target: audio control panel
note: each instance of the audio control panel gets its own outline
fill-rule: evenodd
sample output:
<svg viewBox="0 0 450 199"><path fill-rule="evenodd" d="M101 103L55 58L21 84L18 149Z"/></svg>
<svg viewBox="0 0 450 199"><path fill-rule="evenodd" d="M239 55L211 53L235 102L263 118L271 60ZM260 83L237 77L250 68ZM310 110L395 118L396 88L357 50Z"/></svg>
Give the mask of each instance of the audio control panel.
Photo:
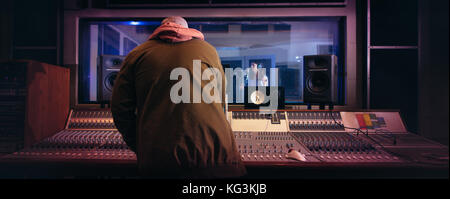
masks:
<svg viewBox="0 0 450 199"><path fill-rule="evenodd" d="M448 148L426 140L418 136L412 137L406 132L399 132L391 133L387 131L401 129L403 124L397 124L401 119L398 113L318 111L277 111L272 113L255 111L240 111L229 112L228 116L233 132L237 148L244 163L262 165L288 165L293 163L303 165L311 163L327 165L337 163L351 165L362 163L380 163L407 164L410 158L406 158L392 151L406 151L410 155L425 154L427 158L417 157L418 162L426 162L432 157L439 163L446 159L448 165ZM136 154L128 148L114 125L111 112L107 110L72 110L69 116L66 129L26 149L4 156L5 159L36 160L103 160L124 161L132 163L136 162ZM357 132L346 130L347 125L353 128L364 127L369 130ZM439 149L439 156L433 154ZM415 153L411 149L423 151ZM446 151L441 152L445 147Z"/></svg>
<svg viewBox="0 0 450 199"><path fill-rule="evenodd" d="M112 113L108 110L72 110L68 120L66 128L69 129L99 129L112 130L116 129L112 116Z"/></svg>
<svg viewBox="0 0 450 199"><path fill-rule="evenodd" d="M286 113L283 111L272 112L256 111L232 111L231 114L231 126L233 131L241 131L264 132L287 132L289 129L288 122L286 117Z"/></svg>
<svg viewBox="0 0 450 199"><path fill-rule="evenodd" d="M286 162L307 161L307 150L302 146L287 132L233 132L235 136L236 143L238 150L240 153L243 161L250 162ZM296 151L300 157L296 157L292 155L292 150L296 150Z"/></svg>
<svg viewBox="0 0 450 199"><path fill-rule="evenodd" d="M340 111L296 111L276 112L281 121L286 121L286 126L277 126L271 122L271 115L260 114L256 111L237 111L232 113L231 121L238 149L241 154L243 160L249 162L273 162L286 163L295 162L304 163L313 162L336 163L399 163L403 161L400 158L385 151L381 147L362 138L362 135L351 134L351 132L346 132L343 119ZM269 127L272 131L266 131Z"/></svg>
<svg viewBox="0 0 450 199"><path fill-rule="evenodd" d="M3 158L10 159L18 159L50 161L79 160L101 160L124 161L136 162L136 154L128 148L121 135L116 128L112 117L112 113L108 110L71 110L68 119L65 129L52 136L45 139L29 148L7 155Z"/></svg>
<svg viewBox="0 0 450 199"><path fill-rule="evenodd" d="M353 135L343 132L295 132L293 134L300 143L307 148L312 155L321 161L326 162L401 162L400 158L386 152L366 141Z"/></svg>
<svg viewBox="0 0 450 199"><path fill-rule="evenodd" d="M321 132L325 131L330 132L340 132L345 130L343 126L342 118L341 117L340 112L332 111L334 112L326 111L311 111L303 112L293 111L289 111L286 113L289 121L289 125L290 131L295 132Z"/></svg>
<svg viewBox="0 0 450 199"><path fill-rule="evenodd" d="M5 158L12 159L27 159L50 160L132 160L130 161L136 160L136 156L134 152L129 149L123 140L121 134L115 130L108 131L92 130L64 130L34 145L30 148L25 149L6 156Z"/></svg>

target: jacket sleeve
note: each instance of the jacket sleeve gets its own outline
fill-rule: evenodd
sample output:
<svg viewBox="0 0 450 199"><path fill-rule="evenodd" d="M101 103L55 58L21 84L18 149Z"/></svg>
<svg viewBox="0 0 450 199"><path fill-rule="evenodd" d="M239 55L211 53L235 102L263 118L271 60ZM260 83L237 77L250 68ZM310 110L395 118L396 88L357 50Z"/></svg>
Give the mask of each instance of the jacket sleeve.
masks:
<svg viewBox="0 0 450 199"><path fill-rule="evenodd" d="M111 105L111 109L115 125L121 134L124 140L130 149L136 152L136 111L136 99L134 77L134 64L130 62L129 58L127 57L124 62L118 75L115 82L112 94Z"/></svg>

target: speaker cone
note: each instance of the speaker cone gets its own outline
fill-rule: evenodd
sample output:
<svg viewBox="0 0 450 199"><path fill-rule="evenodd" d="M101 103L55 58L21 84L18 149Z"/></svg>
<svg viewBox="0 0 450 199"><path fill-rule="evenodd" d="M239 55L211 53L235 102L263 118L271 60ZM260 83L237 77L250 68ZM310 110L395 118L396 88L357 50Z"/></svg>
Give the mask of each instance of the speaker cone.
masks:
<svg viewBox="0 0 450 199"><path fill-rule="evenodd" d="M118 74L118 72L112 72L103 80L105 81L104 84L107 90L112 91L114 84L114 82Z"/></svg>
<svg viewBox="0 0 450 199"><path fill-rule="evenodd" d="M316 94L321 93L325 91L330 88L329 87L330 80L329 78L325 72L311 72L311 74L308 78L306 82L307 86L307 88L311 93L315 93Z"/></svg>

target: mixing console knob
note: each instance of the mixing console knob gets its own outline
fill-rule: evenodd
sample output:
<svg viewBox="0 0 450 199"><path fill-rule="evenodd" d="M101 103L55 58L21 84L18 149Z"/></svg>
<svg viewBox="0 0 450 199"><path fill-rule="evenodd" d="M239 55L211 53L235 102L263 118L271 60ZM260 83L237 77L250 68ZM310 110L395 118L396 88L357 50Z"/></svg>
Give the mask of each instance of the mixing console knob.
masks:
<svg viewBox="0 0 450 199"><path fill-rule="evenodd" d="M324 141L324 148L328 153L330 149L330 144L328 140Z"/></svg>

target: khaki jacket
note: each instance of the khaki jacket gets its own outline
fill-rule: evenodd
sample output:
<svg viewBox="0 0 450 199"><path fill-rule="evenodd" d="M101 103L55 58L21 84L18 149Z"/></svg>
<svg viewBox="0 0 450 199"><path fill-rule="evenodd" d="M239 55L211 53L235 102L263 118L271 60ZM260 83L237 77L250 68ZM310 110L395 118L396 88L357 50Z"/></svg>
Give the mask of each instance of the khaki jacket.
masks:
<svg viewBox="0 0 450 199"><path fill-rule="evenodd" d="M188 41L176 43L169 43L159 40L149 40L137 47L127 55L115 83L112 96L111 108L115 124L126 142L137 154L139 170L143 175L161 177L190 177L194 178L225 177L233 177L242 176L246 172L237 149L232 131L223 111L225 99L225 86L222 90L222 103L173 103L170 97L170 90L179 80L170 80L171 71L175 68L180 67L187 69L190 75L190 102L192 102L193 84L200 82L193 80L193 60L201 60L201 71L210 68L218 68L222 76L222 85L225 85L225 74L215 48L205 41L197 39L193 39ZM202 89L210 80L200 80Z"/></svg>

